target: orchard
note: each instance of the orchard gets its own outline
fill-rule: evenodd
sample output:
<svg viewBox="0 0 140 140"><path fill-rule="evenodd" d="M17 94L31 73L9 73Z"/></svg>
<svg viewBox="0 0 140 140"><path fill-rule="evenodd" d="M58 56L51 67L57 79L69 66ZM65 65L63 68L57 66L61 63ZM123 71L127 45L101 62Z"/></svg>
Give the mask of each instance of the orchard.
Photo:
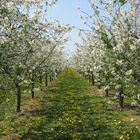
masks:
<svg viewBox="0 0 140 140"><path fill-rule="evenodd" d="M80 14L80 21L84 24L82 29L69 23L64 23L56 19L50 19L48 14L50 9L60 4L58 0L1 0L0 3L0 139L5 140L18 140L22 139L41 140L107 140L140 140L140 0L85 0L90 8L86 11L81 8L77 8L77 14ZM75 37L75 30L78 31L79 41L74 42L75 49L72 54L65 49L71 40L69 36ZM64 8L68 6L64 4Z"/></svg>

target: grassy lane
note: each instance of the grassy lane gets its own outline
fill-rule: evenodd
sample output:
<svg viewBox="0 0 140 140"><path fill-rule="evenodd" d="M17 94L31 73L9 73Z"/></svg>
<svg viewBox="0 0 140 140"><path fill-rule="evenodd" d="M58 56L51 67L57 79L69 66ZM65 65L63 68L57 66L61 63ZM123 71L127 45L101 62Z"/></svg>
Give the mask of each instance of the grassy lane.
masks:
<svg viewBox="0 0 140 140"><path fill-rule="evenodd" d="M65 139L82 139L105 140L110 140L117 139L121 138L130 139L130 135L136 139L138 139L137 130L133 130L134 132L132 136L129 125L122 121L121 118L127 114L118 110L115 111L107 102L107 100L90 91L88 82L84 81L82 77L72 69L66 69L61 75L58 83L57 84L58 88L53 91L55 93L52 100L48 110L44 117L40 121L38 124L33 126L30 131L23 136L23 139L27 138L36 139Z"/></svg>
<svg viewBox="0 0 140 140"><path fill-rule="evenodd" d="M23 115L18 118L19 130L13 132L18 133L19 139L44 140L116 140L120 139L125 140L130 139L135 140L139 140L140 135L139 130L140 125L136 122L133 123L128 121L123 121L123 118L127 117L128 113L127 111L122 112L118 109L115 108L108 103L108 99L99 96L97 90L93 87L91 91L91 86L75 71L71 69L66 69L60 76L58 82L53 84L49 89L48 94L43 95L43 97L38 101L34 101L30 106L35 104L36 107L28 114L27 112ZM16 124L16 121L13 123Z"/></svg>

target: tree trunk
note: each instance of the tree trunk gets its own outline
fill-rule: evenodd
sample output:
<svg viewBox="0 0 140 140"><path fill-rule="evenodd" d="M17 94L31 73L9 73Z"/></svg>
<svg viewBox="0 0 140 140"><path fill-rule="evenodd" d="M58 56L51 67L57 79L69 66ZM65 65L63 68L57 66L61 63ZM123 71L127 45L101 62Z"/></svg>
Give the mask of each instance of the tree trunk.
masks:
<svg viewBox="0 0 140 140"><path fill-rule="evenodd" d="M87 80L86 77L86 75L84 75L84 79Z"/></svg>
<svg viewBox="0 0 140 140"><path fill-rule="evenodd" d="M89 84L91 82L91 78L89 73L88 78Z"/></svg>
<svg viewBox="0 0 140 140"><path fill-rule="evenodd" d="M84 72L82 73L83 77L85 77Z"/></svg>
<svg viewBox="0 0 140 140"><path fill-rule="evenodd" d="M122 86L119 92L119 104L121 109L125 108L124 107L124 97L123 88Z"/></svg>
<svg viewBox="0 0 140 140"><path fill-rule="evenodd" d="M40 76L39 79L40 91L42 91L42 76Z"/></svg>
<svg viewBox="0 0 140 140"><path fill-rule="evenodd" d="M92 80L92 84L94 87L95 81L94 80L94 76L92 72L92 78L91 76Z"/></svg>
<svg viewBox="0 0 140 140"><path fill-rule="evenodd" d="M31 98L34 99L34 89L35 85L34 80L34 74L32 74L31 81Z"/></svg>
<svg viewBox="0 0 140 140"><path fill-rule="evenodd" d="M34 98L34 88L35 86L34 81L32 81L31 86L31 94L33 100Z"/></svg>
<svg viewBox="0 0 140 140"><path fill-rule="evenodd" d="M101 89L101 85L98 85L98 89Z"/></svg>
<svg viewBox="0 0 140 140"><path fill-rule="evenodd" d="M107 88L105 91L105 97L109 97L109 90Z"/></svg>
<svg viewBox="0 0 140 140"><path fill-rule="evenodd" d="M45 84L47 88L48 85L48 74L46 74L45 77Z"/></svg>
<svg viewBox="0 0 140 140"><path fill-rule="evenodd" d="M21 110L20 108L21 104L21 89L19 85L20 84L16 84L16 95L17 99L16 104L17 104L16 108L16 112L20 112Z"/></svg>
<svg viewBox="0 0 140 140"><path fill-rule="evenodd" d="M52 80L53 82L54 78L52 75Z"/></svg>
<svg viewBox="0 0 140 140"><path fill-rule="evenodd" d="M52 76L50 74L50 82L52 82Z"/></svg>

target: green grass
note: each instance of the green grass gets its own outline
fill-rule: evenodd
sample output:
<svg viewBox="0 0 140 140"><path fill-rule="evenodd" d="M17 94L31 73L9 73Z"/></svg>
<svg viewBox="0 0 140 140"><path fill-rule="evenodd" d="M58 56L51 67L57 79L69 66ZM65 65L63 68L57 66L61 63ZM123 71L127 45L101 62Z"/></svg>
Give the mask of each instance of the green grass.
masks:
<svg viewBox="0 0 140 140"><path fill-rule="evenodd" d="M40 140L101 140L116 140L121 138L125 140L129 139L134 140L139 140L140 134L140 126L139 122L135 121L131 122L128 118L132 115L129 111L121 111L116 107L107 102L111 101L107 98L100 97L96 87L91 87L91 85L82 78L75 70L71 69L66 69L61 74L58 81L53 83L40 97L38 97L33 101L29 100L26 104L24 111L20 114L11 114L7 119L3 121L5 124L4 126L8 125L9 129L5 128L2 129L1 138L6 138L6 134L4 132L8 133L16 139L20 139L27 140L25 139ZM135 116L139 117L139 112L134 112Z"/></svg>

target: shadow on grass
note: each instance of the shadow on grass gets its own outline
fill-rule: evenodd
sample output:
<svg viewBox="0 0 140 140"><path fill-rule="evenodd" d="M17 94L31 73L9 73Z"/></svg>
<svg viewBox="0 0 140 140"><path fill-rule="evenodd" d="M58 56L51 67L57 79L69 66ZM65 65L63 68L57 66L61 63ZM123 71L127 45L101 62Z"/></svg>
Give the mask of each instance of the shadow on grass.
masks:
<svg viewBox="0 0 140 140"><path fill-rule="evenodd" d="M132 106L131 104L127 103L125 103L124 108L127 110L134 110L132 111L140 112L140 107L138 106Z"/></svg>

